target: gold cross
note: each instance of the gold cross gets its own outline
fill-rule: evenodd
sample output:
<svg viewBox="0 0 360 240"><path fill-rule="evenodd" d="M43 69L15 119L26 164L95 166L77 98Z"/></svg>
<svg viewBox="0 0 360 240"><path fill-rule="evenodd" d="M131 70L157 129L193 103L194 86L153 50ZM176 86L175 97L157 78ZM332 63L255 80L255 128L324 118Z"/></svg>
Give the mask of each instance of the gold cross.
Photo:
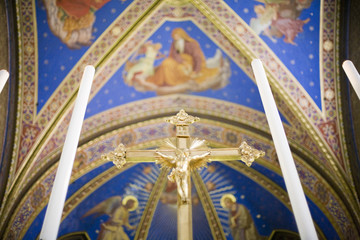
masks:
<svg viewBox="0 0 360 240"><path fill-rule="evenodd" d="M246 142L242 142L239 148L221 148L211 149L206 146L206 140L191 139L189 132L189 125L200 120L199 118L188 115L183 109L177 115L166 119L166 121L176 126L176 137L175 142L168 138L164 142L164 146L156 150L127 150L122 143L112 152L102 155L102 159L112 161L120 169L125 163L132 162L155 162L163 167L167 167L173 170L168 177L169 180L177 183L178 199L178 239L192 239L192 225L190 172L201 167L206 167L208 162L215 161L223 161L240 160L250 167L253 161L258 158L264 156L265 152L250 147Z"/></svg>

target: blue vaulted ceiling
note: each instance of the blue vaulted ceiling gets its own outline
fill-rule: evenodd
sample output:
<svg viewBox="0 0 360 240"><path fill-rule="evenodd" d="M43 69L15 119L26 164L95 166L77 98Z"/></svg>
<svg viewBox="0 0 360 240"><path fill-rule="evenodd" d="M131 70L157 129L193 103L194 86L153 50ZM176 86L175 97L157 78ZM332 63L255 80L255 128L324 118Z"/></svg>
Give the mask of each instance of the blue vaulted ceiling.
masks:
<svg viewBox="0 0 360 240"><path fill-rule="evenodd" d="M162 139L173 136L175 129L163 123L161 117L173 115L182 108L204 120L191 132L197 137L206 139L211 147L237 147L243 139L266 152L266 156L254 164L250 170L245 170L240 161L233 164L215 163L193 174L193 214L195 239L212 238L217 227L209 219L215 217L222 232L227 239L236 239L229 224L230 213L220 205L220 198L226 194L234 194L237 204L245 206L259 235L269 237L278 231L297 235L297 230L258 90L250 66L251 60L256 57L263 61L289 140L320 239L339 239L358 235L356 224L359 220L357 204L352 191L346 152L343 146L342 123L338 115L336 52L337 41L335 1L303 0L181 1L79 0L75 1L57 0L21 0L17 7L24 15L19 22L22 27L22 68L34 73L21 75L25 83L21 91L23 97L19 101L19 148L14 155L14 165L9 174L14 190L28 185L28 192L13 191L11 196L31 209L17 208L10 202L6 204L14 209L14 216L2 209L4 215L12 219L5 234L19 238L33 239L38 236L45 212L49 190L66 132L83 67L87 64L96 66L96 74L86 113L84 125L76 157L59 236L79 234L95 239L101 231L101 227L112 215L99 212L87 215L90 210L117 197L135 196L139 202L137 210L129 213L130 224L138 227L134 230L124 228L124 233L133 240L143 228L149 239L176 239L176 190L167 180L159 166L153 163L135 164L117 172L112 163L101 161L101 154L111 151L121 142L132 148L148 149L160 147ZM216 69L217 73L201 72L205 78L201 81L194 77L184 83L176 78L175 84L153 84L150 79L163 69L163 64L169 57L173 41L172 32L180 27L199 46L210 69ZM133 79L125 80L131 71L131 66L145 62L155 48L154 61L135 71ZM148 225L141 220L143 215L149 216ZM165 71L177 71L175 66ZM201 193L205 189L209 195Z"/></svg>

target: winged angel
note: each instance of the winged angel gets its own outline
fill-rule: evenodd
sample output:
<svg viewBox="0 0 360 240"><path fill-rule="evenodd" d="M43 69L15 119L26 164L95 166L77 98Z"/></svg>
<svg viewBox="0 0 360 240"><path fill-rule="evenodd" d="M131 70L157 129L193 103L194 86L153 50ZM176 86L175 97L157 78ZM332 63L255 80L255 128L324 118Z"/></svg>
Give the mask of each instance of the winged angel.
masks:
<svg viewBox="0 0 360 240"><path fill-rule="evenodd" d="M101 224L101 229L97 239L110 240L128 240L129 238L124 230L123 225L128 229L133 230L137 227L129 224L129 212L134 211L138 206L138 199L134 196L130 195L123 198L120 196L114 196L107 199L103 201L91 209L82 216L82 218L86 217L93 214L100 215L105 214L110 217L107 222Z"/></svg>
<svg viewBox="0 0 360 240"><path fill-rule="evenodd" d="M189 149L183 149L177 148L173 142L169 139L165 140L165 144L175 150L175 156L167 155L159 151L155 151L158 156L156 163L164 167L173 168L169 176L168 174L168 179L172 182L176 182L178 191L182 202L188 202L189 198L189 191L188 180L191 171L202 167L206 167L207 163L210 161L207 157L210 155L210 151L206 150L206 152L202 154L198 155L191 155L191 150L199 148L207 148L205 140L193 139Z"/></svg>

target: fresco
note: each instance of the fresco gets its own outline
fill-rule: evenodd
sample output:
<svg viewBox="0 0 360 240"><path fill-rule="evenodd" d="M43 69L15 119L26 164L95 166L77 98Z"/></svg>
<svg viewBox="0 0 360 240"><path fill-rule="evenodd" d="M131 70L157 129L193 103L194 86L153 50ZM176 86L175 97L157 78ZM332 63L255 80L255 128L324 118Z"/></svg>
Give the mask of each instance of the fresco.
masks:
<svg viewBox="0 0 360 240"><path fill-rule="evenodd" d="M224 202L226 197L230 197L234 205L229 207L241 205L242 211L248 212L246 223L252 225L253 231L258 231L260 240L264 236L269 236L273 229L286 229L297 233L296 226L290 210L283 205L280 200L249 178L238 172L220 163L211 163L208 168L204 168L199 171L219 217L227 239L237 239L232 223L240 224L233 215ZM124 196L134 196L139 202L139 207L134 212L130 212L130 227L138 224L144 208L149 198L150 193L159 173L158 165L152 164L139 164L114 177L100 188L94 191L90 188L89 194L81 204L73 208L63 221L60 228L60 236L75 232L87 232L92 239L96 239L101 232L101 226L111 219L106 212L111 212L119 206ZM161 193L148 235L149 239L175 239L177 226L176 219L177 203L177 194L176 183L167 181L164 189ZM195 239L202 239L201 236L212 236L198 193L193 184L192 188L193 220L196 225ZM308 199L310 208L316 222L325 232L328 238L339 239L332 225L312 201ZM70 185L68 196L76 195L78 190L97 175L108 170L112 163L107 163L87 174ZM24 238L29 239L35 238L39 233L44 214L44 209L29 228ZM286 188L278 175L255 162L253 167ZM132 240L135 234L134 230L124 227L124 231ZM111 203L107 208L103 208L106 203ZM162 231L165 227L169 231Z"/></svg>
<svg viewBox="0 0 360 240"><path fill-rule="evenodd" d="M96 95L88 104L86 118L90 117L96 114L120 105L146 98L155 97L161 95L177 93L183 93L220 99L240 104L263 112L260 96L256 85L244 71L235 64L207 35L202 32L200 28L191 21L184 21L180 22L166 21L158 28L150 38L145 40L126 62L108 81ZM188 72L189 75L183 74L183 78L179 79L182 73L177 73L176 77L172 77L174 83L166 83L160 80L159 75L164 75L163 67L167 68L170 62L175 63L171 68L174 73L174 67L183 71L185 65L177 64L173 57L168 57L174 55L171 50L173 45L172 34L175 29L183 29L178 31L184 32L197 42L199 55L195 55L199 58L197 68L201 69L201 64L207 65L205 69L196 73ZM148 73L136 72L137 65L133 65L134 69L130 71L131 65L136 62L141 65L150 63L150 66L156 66L145 70ZM154 61L145 61L145 48L149 48L153 51L158 48ZM145 77L145 75L154 72L153 77ZM219 64L220 67L209 68ZM175 55L180 61L179 55ZM200 75L192 79L195 75ZM186 54L188 58L191 55Z"/></svg>
<svg viewBox="0 0 360 240"><path fill-rule="evenodd" d="M38 26L39 57L38 102L38 112L49 98L56 88L89 47L122 11L129 5L132 1L115 1L103 0L95 4L91 1L80 1L81 10L75 11L66 10L73 6L68 1L45 0L47 1L38 1L36 5ZM313 33L319 30L319 1L298 1L294 0L260 1L247 0L242 2L241 7L235 2L225 1L232 7L238 11L240 15L269 46L302 84L318 106L321 109L321 89L320 82L315 81L319 76L319 56L318 51L319 41ZM133 81L132 76L136 69L130 70L134 60L139 61L137 54L144 54L148 49L148 54L154 50L154 45L162 53L163 57L160 62L155 60L153 68L146 68L149 72L154 71L168 55L171 48L168 42L164 44L164 40L171 38L171 32L162 35L162 39L149 39L148 44L144 43L132 57L122 71L124 75L129 69L130 73L126 75L126 83L142 91L157 90L158 94L165 94L177 92L198 92L213 88L218 89L227 85L231 72L238 71L229 66L227 58L215 47L210 55L208 45L200 44L209 65L215 64L221 64L222 80L212 82L207 81L202 84L187 84L170 87L157 86L162 83L153 82L149 79L145 82L139 80L139 76L135 77L139 82ZM86 35L77 33L81 27L74 23L67 25L75 25L67 31L61 30L66 21L79 21L83 17L92 17L91 26L87 26ZM71 36L86 36L87 40L74 40L74 43L69 43ZM179 26L185 30L189 36L199 41L194 33L195 27L191 33L179 23ZM63 15L53 13L59 10ZM56 21L59 27L53 27ZM142 64L146 63L144 55ZM55 57L60 53L62 58ZM221 63L215 59L222 59ZM197 83L202 80L198 79Z"/></svg>
<svg viewBox="0 0 360 240"><path fill-rule="evenodd" d="M259 186L255 187L251 182L251 180L238 175L239 174L233 175L234 171L228 171L227 167L220 163L213 163L206 169L199 170L199 172L204 182L207 187L208 191L218 215L227 239L239 239L238 232L234 229L236 225L240 224L241 220L237 218L236 214L232 217L231 207L237 208L241 205L225 205L224 201L226 197L230 196L235 201L234 204L241 204L244 211L251 214L245 217L248 225L254 224L252 231L258 232L258 239L262 239L261 236L267 236L271 233L273 226L271 226L267 219L267 214L263 211L264 209L255 208L251 207L253 201L257 201L253 199L259 197L260 192L264 193ZM294 219L285 226L278 222L277 228L294 229ZM283 214L286 214L286 210L272 200L268 199L268 201L272 201L274 209L279 207L279 211ZM248 195L245 193L247 188L256 188L257 193L250 194ZM262 197L257 199L258 201L262 201ZM292 219L293 217L288 218Z"/></svg>
<svg viewBox="0 0 360 240"><path fill-rule="evenodd" d="M286 199L285 185L280 173L275 169L268 166L276 167L277 163L273 148L255 137L230 129L209 124L206 120L203 120L192 129L191 135L201 138L205 137L209 142L220 142L235 146L243 140L248 141L252 146L262 149L267 152L263 160L269 164L254 163L251 168L245 168L243 172L220 163L212 163L206 168L201 169L199 173L219 217L223 228L230 240L231 230L229 219L229 211L221 205L221 198L227 194L232 194L236 198L236 202L245 206L249 211L257 230L261 236L269 236L274 228L279 228L297 231L287 224L289 219L294 220ZM140 212L144 205L149 203L149 196L159 175L159 165L151 164L139 164L121 173L115 168L113 179L94 191L92 187L88 187L88 182L98 179L103 174L107 174L113 167L113 163L109 162L92 170L72 183L69 188L68 198L76 199L84 187L86 194L84 200L79 200L78 205L69 203L71 212L64 220L61 228L66 234L78 231L86 231L96 237L100 230L102 224L108 220L110 216L95 214L82 218L83 216L101 202L115 196L123 197L127 195L135 196L139 200ZM170 137L175 132L162 119L158 119L158 124L152 123L148 126L132 126L135 128L126 128L120 131L113 132L111 137L97 141L92 142L78 153L74 166L76 172L86 169L90 166L96 166L101 154L113 150L121 141L130 146L139 145L147 141ZM316 222L328 238L339 234L333 229L336 224L330 215L326 216L317 205L320 201L330 207L330 212L340 212L341 210L328 188L322 187L322 193L315 190L322 185L314 174L298 165L299 173L305 188L312 195L326 195L324 199L315 198L315 203L308 198L310 209ZM171 236L172 233L159 232L151 229L166 226L170 229L176 229L176 206L177 196L176 183L168 182L164 184L164 191L160 192L154 219L149 234L154 234L154 239L163 234ZM26 236L37 236L44 215L40 213L33 222L22 215L18 217L32 224ZM196 188L192 185L192 200L197 219L204 211ZM34 201L38 202L43 200L45 185L41 185L35 192L29 205L35 205ZM268 178L271 185L262 185L264 179L245 174L255 170L256 174ZM209 228L206 217L195 226L202 225L204 229L201 233L207 233ZM346 215L335 215L339 220L346 219ZM80 218L84 221L77 227ZM138 224L135 220L131 225ZM24 215L28 213L26 208Z"/></svg>
<svg viewBox="0 0 360 240"><path fill-rule="evenodd" d="M98 239L115 239L111 237L114 232L121 233L123 237L128 236L131 240L135 235L137 226L139 222L153 186L160 171L158 166L154 164L140 164L129 168L126 172L119 173L113 178L105 183L99 188L88 187L87 194L80 205L73 206L69 213L61 223L58 237L75 232L87 232L91 239L96 239L100 236L102 237ZM76 195L76 189L89 183L97 174L101 174L103 170L105 173L109 167L113 167L113 163L108 163L103 165L79 179L69 186L69 191L67 197L68 202L72 195ZM43 210L29 229L24 237L26 239L35 239L39 233L44 214ZM121 220L124 224L118 224Z"/></svg>
<svg viewBox="0 0 360 240"><path fill-rule="evenodd" d="M340 239L337 232L336 231L332 225L329 220L314 202L308 198L307 197L307 202L312 215L313 219L316 219L316 223L322 230L327 240L328 239ZM252 166L257 171L262 174L266 176L270 179L275 183L285 190L286 190L286 188L284 180L282 176L278 174L255 162Z"/></svg>
<svg viewBox="0 0 360 240"><path fill-rule="evenodd" d="M298 45L294 41L298 34L303 32L303 26L309 22L310 18L304 20L298 19L304 9L306 9L310 7L312 0L299 1L297 0L275 0L267 1L263 1L265 5L260 4L254 6L254 11L256 14L256 18L251 18L250 22L250 26L258 35L263 34L268 37L272 41L276 43L278 41L274 38L283 39L284 42L294 45Z"/></svg>
<svg viewBox="0 0 360 240"><path fill-rule="evenodd" d="M201 96L211 100L221 99L228 102L212 105L214 109L232 109L229 101L259 112L262 118L255 118L250 121L263 122L263 111L256 85L231 57L220 42L204 30L206 21L200 23L190 17L177 19L174 11L147 35L132 46L115 74L102 78L107 80L88 105L87 118L124 104L148 98L163 99L157 96L178 93L186 93L182 97ZM305 1L291 0L243 0L240 5L237 0L204 1L222 23L236 19L238 15L259 38L246 44L251 45L264 42L264 48L274 52L281 62L297 79L291 87L303 87L321 110L322 96L321 62L322 42L323 30L320 25L320 0ZM18 11L26 17L36 16L35 29L28 32L38 37L33 41L28 39L23 49L31 49L30 43L34 43L38 56L30 58L31 51L24 51L22 70L31 68L27 58L38 61L35 65L38 70L34 75L37 79L31 82L24 76L26 90L30 86L36 86L37 112L41 111L55 90L74 68L99 37L131 3L131 1L99 1L99 5L93 6L91 0L76 0L86 5L78 16L91 19L91 25L85 26L78 25L65 34L64 28L56 31L51 21L57 22L58 28L72 17L65 4L57 7L56 2L75 4L74 1L35 1L36 12ZM128 214L128 226L117 226L122 235L133 239L143 211L160 170L152 164L134 167L118 175L88 195L85 200L74 205L62 223L60 231L61 236L76 232L88 232L92 239L96 239L108 225L112 225L111 214L117 211L123 216ZM233 228L242 221L233 217L232 207L239 209L247 215L247 223L262 237L270 236L272 229L279 228L297 231L290 211L280 198L265 190L259 183L221 163L200 172L220 219L223 228L228 239L235 239L245 232L236 233ZM331 198L334 194L317 182L312 182L313 175L303 172L302 179L309 179L306 185L312 199L319 199L312 196L318 194L321 202L308 202L318 225L328 238L339 239L338 234L345 235L348 230L353 230L351 220L344 212L339 199ZM176 184L168 182L161 196L154 216L155 222L176 230ZM210 228L198 194L193 186L193 210L201 235L211 239ZM82 177L71 184L68 197L75 196L88 182L107 171L109 164L92 173ZM269 178L277 185L285 189L281 176L260 165L254 164L254 169ZM43 210L24 232L28 229L25 239L36 239L44 214ZM173 238L175 231L163 232L155 225L150 228L149 236ZM322 21L322 27L336 33L336 21ZM130 196L139 205L134 211L124 210ZM178 73L174 82L157 76L171 72ZM332 7L321 14L329 19L337 19ZM334 80L330 74L324 83L325 88L334 88ZM48 127L41 117L33 121L25 118L27 125L40 123ZM48 3L52 3L52 10L57 9L62 15L49 16ZM335 105L322 121L328 121L327 117L337 118ZM29 209L11 219L26 219ZM241 36L240 28L230 27L236 36ZM101 204L110 202L113 207L109 209L102 209ZM231 201L228 208L223 201L226 195ZM335 61L329 52L327 66ZM41 191L37 191L32 201L40 199ZM24 139L28 139L24 129L18 131ZM14 228L22 226L21 220L13 223ZM176 31L183 39L176 44ZM327 33L330 45L335 37ZM310 113L305 121L316 119ZM135 22L139 20L137 15L128 22ZM204 111L199 104L194 111ZM151 132L143 132L143 137L149 137ZM130 103L127 115L134 110ZM64 96L70 93L65 90L59 93ZM27 153L23 145L19 144L21 151ZM28 104L23 109L36 109ZM31 98L24 93L24 102ZM331 122L335 129L340 122ZM186 50L186 38L191 46ZM198 18L206 19L209 15L202 15ZM84 41L80 36L80 32L84 32ZM234 113L224 110L230 117ZM225 11L228 4L231 14ZM202 100L194 98L190 100L196 102ZM136 26L125 30L136 30ZM154 9L164 7L158 4ZM317 205L329 207L320 209ZM341 230L332 228L339 225ZM21 25L25 32L29 29ZM332 214L324 215L328 210ZM217 3L217 8L210 8ZM303 133L309 133L307 128ZM205 131L200 136L207 135ZM304 135L303 143L307 141ZM272 70L271 62L268 67ZM135 4L130 7L136 9ZM97 47L102 48L102 43Z"/></svg>
<svg viewBox="0 0 360 240"><path fill-rule="evenodd" d="M116 1L102 0L101 3L95 3L98 1L88 0L79 1L55 0L36 0L37 35L38 47L38 97L37 112L39 112L54 91L91 45L118 16L132 2L131 0L123 1ZM80 15L84 14L90 16L93 20L90 26L85 29L73 29L71 34L63 30L65 20L73 18L58 6L59 2L66 8L74 8L79 9L79 6L74 7L70 4L81 5L82 12L78 10ZM61 18L57 13L58 10L62 14ZM80 34L81 31L85 34Z"/></svg>
<svg viewBox="0 0 360 240"><path fill-rule="evenodd" d="M78 1L66 0L45 0L44 3L47 13L49 26L53 34L56 36L71 49L80 49L82 46L90 46L94 37L92 34L95 20L95 12L111 0L82 0Z"/></svg>
<svg viewBox="0 0 360 240"><path fill-rule="evenodd" d="M190 36L183 28L176 28L171 31L171 35L172 41L168 56L158 53L162 46L162 43L157 43L147 42L141 46L135 56L141 53L145 55L136 61L127 61L125 69L126 73L124 80L127 85L134 86L137 91L155 91L158 95L175 93L192 92L197 92L209 89L221 89L227 85L229 76L231 75L229 61L223 58L221 50L216 48L216 52L213 57L206 59L198 41ZM158 66L154 66L154 62L157 57L164 58Z"/></svg>
<svg viewBox="0 0 360 240"><path fill-rule="evenodd" d="M121 234L125 240L127 236L132 239L135 235L137 225L138 225L143 211L150 194L153 185L159 173L159 168L154 164L139 164L118 175L91 193L79 206L72 210L67 219L64 220L59 232L59 236L78 231L86 231L92 239L114 239L112 234ZM79 221L80 218L80 223L75 225L74 221Z"/></svg>
<svg viewBox="0 0 360 240"><path fill-rule="evenodd" d="M245 0L238 4L238 0L226 0L225 2L236 11L239 15L267 45L298 80L319 108L322 109L321 88L320 71L320 57L319 53L321 44L317 33L320 31L320 0L306 0L302 1L296 0Z"/></svg>
<svg viewBox="0 0 360 240"><path fill-rule="evenodd" d="M150 227L148 235L148 239L177 239L177 188L176 183L170 182L172 181L167 181L163 192L161 193L160 200L154 213L153 219ZM211 231L202 205L199 199L198 194L194 185L192 184L191 190L192 202L193 230L193 235L194 239L211 239L212 237ZM162 231L163 229L167 229L167 231Z"/></svg>
<svg viewBox="0 0 360 240"><path fill-rule="evenodd" d="M231 236L232 236L234 240L240 240L244 239L248 240L253 239L266 239L266 237L261 237L258 233L248 209L242 204L237 203L235 196L232 194L224 194L221 198L220 203L223 208L229 210L229 223L231 232Z"/></svg>
<svg viewBox="0 0 360 240"><path fill-rule="evenodd" d="M101 227L99 232L98 239L110 240L115 239L129 239L128 235L123 231L125 226L128 230L132 230L136 229L136 225L129 225L129 213L137 209L138 205L138 201L136 197L131 195L129 195L123 198L121 196L117 196L111 197L101 202L87 212L82 216L83 218L94 214L105 214L109 216L109 219L105 222L101 224Z"/></svg>

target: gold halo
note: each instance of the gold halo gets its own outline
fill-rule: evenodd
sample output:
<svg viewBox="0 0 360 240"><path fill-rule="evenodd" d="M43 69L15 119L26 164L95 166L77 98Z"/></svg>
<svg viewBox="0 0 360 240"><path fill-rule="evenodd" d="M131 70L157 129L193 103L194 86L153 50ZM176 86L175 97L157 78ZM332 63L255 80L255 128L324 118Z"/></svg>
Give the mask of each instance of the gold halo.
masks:
<svg viewBox="0 0 360 240"><path fill-rule="evenodd" d="M226 198L230 198L230 199L234 204L236 201L236 199L234 195L232 194L226 194L222 196L220 202L221 206L224 208L226 208L225 201Z"/></svg>
<svg viewBox="0 0 360 240"><path fill-rule="evenodd" d="M138 206L138 201L136 197L129 195L131 196L127 196L123 199L122 204L125 206L129 200L133 200L134 202L134 204L132 208L128 209L130 211L134 211Z"/></svg>

